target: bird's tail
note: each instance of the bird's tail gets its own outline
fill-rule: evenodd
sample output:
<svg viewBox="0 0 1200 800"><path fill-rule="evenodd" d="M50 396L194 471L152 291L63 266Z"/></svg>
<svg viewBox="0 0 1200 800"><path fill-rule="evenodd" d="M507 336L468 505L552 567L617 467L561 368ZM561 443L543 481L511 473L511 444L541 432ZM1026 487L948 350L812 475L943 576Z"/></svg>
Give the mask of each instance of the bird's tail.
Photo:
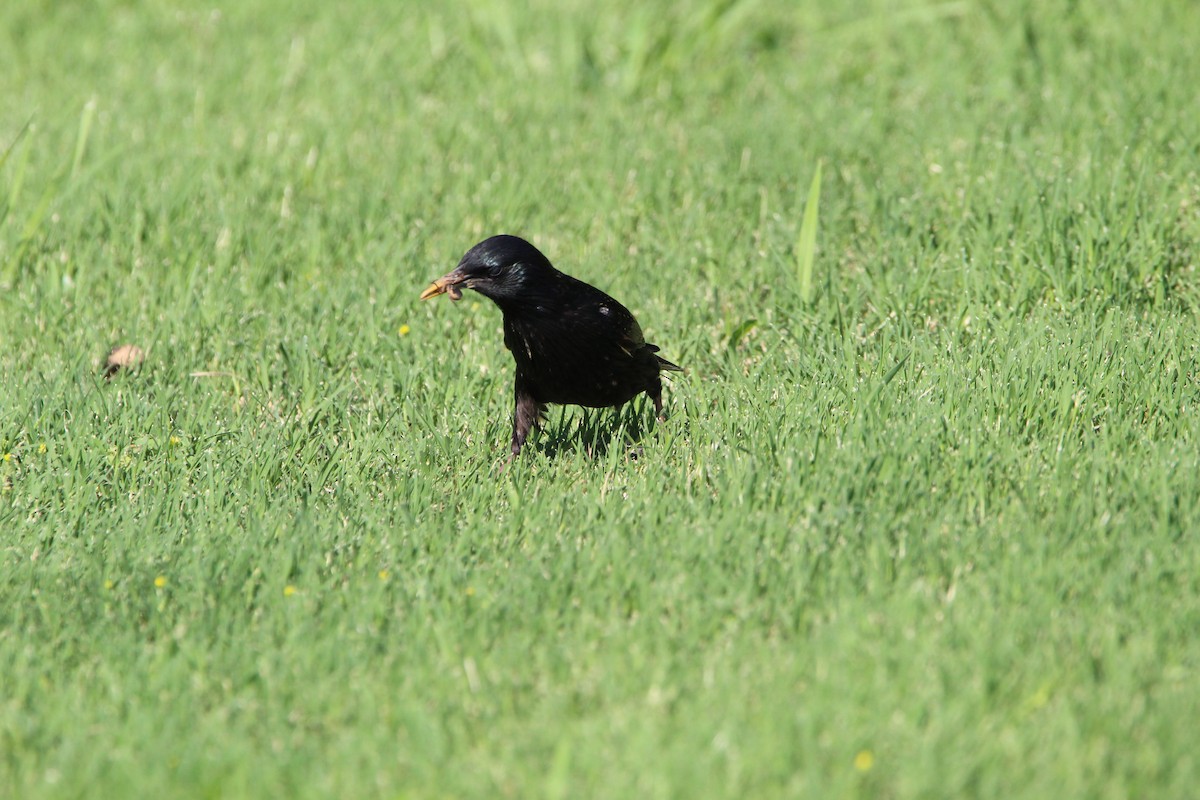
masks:
<svg viewBox="0 0 1200 800"><path fill-rule="evenodd" d="M684 372L683 368L671 362L660 356L655 355L660 370L665 371L673 371Z"/></svg>

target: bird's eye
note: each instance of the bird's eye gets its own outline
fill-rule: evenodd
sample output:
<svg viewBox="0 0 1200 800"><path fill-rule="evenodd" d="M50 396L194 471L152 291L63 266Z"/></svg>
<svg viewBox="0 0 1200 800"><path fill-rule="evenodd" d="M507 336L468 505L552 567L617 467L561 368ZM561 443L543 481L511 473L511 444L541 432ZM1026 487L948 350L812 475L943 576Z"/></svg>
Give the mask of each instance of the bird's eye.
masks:
<svg viewBox="0 0 1200 800"><path fill-rule="evenodd" d="M503 270L502 266L497 264L489 267L488 272L488 276L491 278L495 278L499 277Z"/></svg>

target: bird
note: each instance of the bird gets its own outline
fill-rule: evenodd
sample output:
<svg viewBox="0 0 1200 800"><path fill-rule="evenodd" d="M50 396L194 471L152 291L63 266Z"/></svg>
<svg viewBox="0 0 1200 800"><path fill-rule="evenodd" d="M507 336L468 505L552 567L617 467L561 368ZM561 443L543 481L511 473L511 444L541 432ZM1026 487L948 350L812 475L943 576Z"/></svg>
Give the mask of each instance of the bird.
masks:
<svg viewBox="0 0 1200 800"><path fill-rule="evenodd" d="M518 236L503 234L485 239L468 250L453 270L436 280L419 296L422 301L446 293L454 302L462 298L462 288L471 289L493 301L502 312L504 343L515 360L514 407L510 459L519 455L532 429L540 426L547 404L569 404L595 408L619 406L644 392L653 400L656 416L662 420L662 371L684 371L658 354L660 348L646 341L636 318L624 305L594 286L557 270L536 246Z"/></svg>

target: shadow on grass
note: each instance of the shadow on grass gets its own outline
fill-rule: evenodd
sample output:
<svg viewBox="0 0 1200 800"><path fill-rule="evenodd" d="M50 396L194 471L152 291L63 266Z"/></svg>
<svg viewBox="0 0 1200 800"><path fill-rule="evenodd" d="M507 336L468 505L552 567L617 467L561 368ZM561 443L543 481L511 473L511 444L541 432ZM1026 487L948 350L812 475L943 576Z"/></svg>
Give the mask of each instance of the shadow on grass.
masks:
<svg viewBox="0 0 1200 800"><path fill-rule="evenodd" d="M526 443L526 447L533 446L537 452L552 460L563 454L581 452L594 459L602 459L608 456L614 447L623 448L630 459L637 459L642 453L641 441L659 425L650 404L642 398L615 409L611 408L598 409L584 408L581 418L569 417L562 407L552 406L547 417L542 423L541 431Z"/></svg>

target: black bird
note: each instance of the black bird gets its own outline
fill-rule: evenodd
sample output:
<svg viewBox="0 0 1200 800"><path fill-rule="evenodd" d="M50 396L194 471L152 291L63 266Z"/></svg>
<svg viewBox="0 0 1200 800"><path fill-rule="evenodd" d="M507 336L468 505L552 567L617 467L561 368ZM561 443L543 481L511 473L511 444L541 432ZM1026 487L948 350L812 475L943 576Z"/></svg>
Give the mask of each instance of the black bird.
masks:
<svg viewBox="0 0 1200 800"><path fill-rule="evenodd" d="M515 404L511 450L517 456L533 426L538 425L546 403L571 404L598 408L621 405L644 391L652 398L658 416L662 411L660 371L683 371L678 366L657 355L658 347L646 342L636 318L620 303L595 287L558 271L534 245L516 236L498 234L470 248L453 271L434 281L421 295L422 301L447 292L454 301L462 298L461 286L474 290L496 302L503 315L504 343L515 359Z"/></svg>

